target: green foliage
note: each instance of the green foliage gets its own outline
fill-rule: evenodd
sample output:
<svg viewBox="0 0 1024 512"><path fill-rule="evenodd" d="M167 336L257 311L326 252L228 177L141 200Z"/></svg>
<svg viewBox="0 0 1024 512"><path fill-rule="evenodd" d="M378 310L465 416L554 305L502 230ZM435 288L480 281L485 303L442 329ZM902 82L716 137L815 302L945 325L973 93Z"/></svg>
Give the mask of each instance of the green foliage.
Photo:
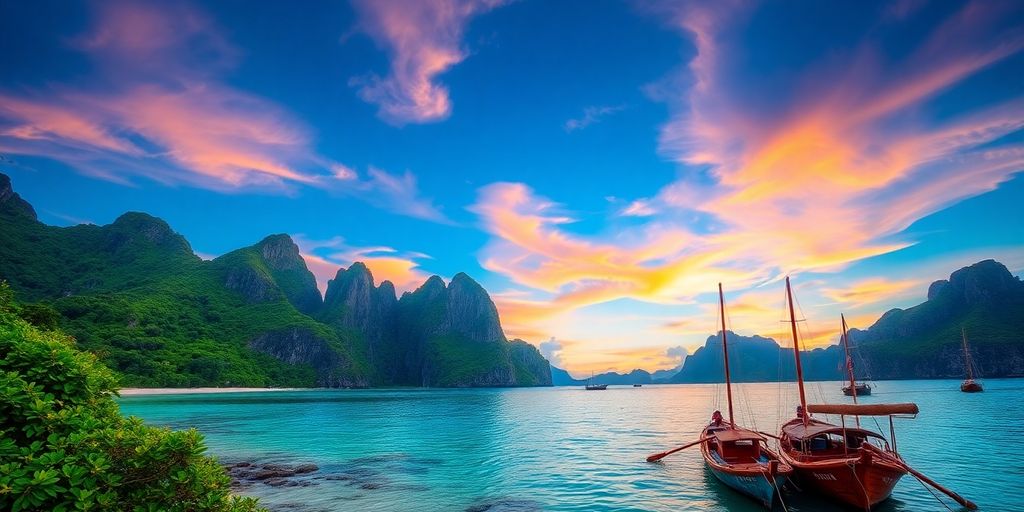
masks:
<svg viewBox="0 0 1024 512"><path fill-rule="evenodd" d="M161 220L142 213L127 213L108 226L81 225L67 228L47 226L28 216L0 208L0 279L8 280L21 301L49 301L22 307L22 317L45 329L60 327L116 373L123 385L131 387L249 386L311 387L317 384L314 368L304 364L289 364L249 349L246 343L265 332L295 327L311 329L352 364L352 372L365 375L367 366L361 350L335 330L297 311L283 293L265 302L250 303L238 293L224 287L225 272L233 265L248 265L274 279L254 248L243 249L214 261L204 261L195 256L186 241ZM278 272L289 290L298 286L298 272Z"/></svg>
<svg viewBox="0 0 1024 512"><path fill-rule="evenodd" d="M0 510L99 511L258 511L255 499L230 495L230 479L216 461L203 455L205 448L201 434L194 430L174 431L146 426L139 419L122 417L113 398L117 385L116 377L92 355L75 349L73 339L58 331L42 331L19 317L19 309L7 284L0 281L0 353L6 354L0 362Z"/></svg>
<svg viewBox="0 0 1024 512"><path fill-rule="evenodd" d="M434 366L434 378L430 385L442 387L465 385L477 377L501 368L502 362L509 361L509 348L507 343L482 343L463 339L458 336L439 336L431 339L428 344L430 359Z"/></svg>
<svg viewBox="0 0 1024 512"><path fill-rule="evenodd" d="M60 313L50 306L44 303L36 303L34 304L28 304L21 307L20 316L31 324L41 329L48 330L52 330L57 328L61 317Z"/></svg>

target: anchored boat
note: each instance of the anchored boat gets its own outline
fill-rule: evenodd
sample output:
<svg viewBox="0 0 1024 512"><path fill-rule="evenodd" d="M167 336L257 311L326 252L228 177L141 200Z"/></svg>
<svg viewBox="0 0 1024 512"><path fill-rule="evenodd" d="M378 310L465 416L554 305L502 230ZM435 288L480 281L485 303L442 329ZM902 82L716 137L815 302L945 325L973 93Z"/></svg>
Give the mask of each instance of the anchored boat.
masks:
<svg viewBox="0 0 1024 512"><path fill-rule="evenodd" d="M786 291L793 337L795 362L800 401L796 418L782 425L779 436L779 458L793 467L796 475L802 484L840 502L866 511L890 497L893 489L901 478L908 473L946 494L968 509L976 509L974 504L934 482L907 465L897 451L893 417L900 415L917 415L918 407L914 404L855 404L825 405L807 405L806 401L791 286L787 276ZM889 416L891 446L884 436L860 426L859 416ZM841 423L837 425L811 418L812 413L840 415ZM854 416L854 425L847 425L846 416Z"/></svg>
<svg viewBox="0 0 1024 512"><path fill-rule="evenodd" d="M729 418L726 424L719 410L714 412L711 423L702 431L701 439L707 440L700 445L706 465L716 478L726 485L759 501L769 509L781 487L793 471L791 466L780 461L778 455L767 447L767 439L757 432L737 426L734 421L726 326L724 296L719 283L722 345Z"/></svg>
<svg viewBox="0 0 1024 512"><path fill-rule="evenodd" d="M961 391L970 393L977 392L982 392L983 388L982 384L974 379L973 363L968 347L965 329L962 328L962 338L965 362L967 375L967 379L962 382L961 387Z"/></svg>
<svg viewBox="0 0 1024 512"><path fill-rule="evenodd" d="M595 384L593 381L593 372L590 380L589 378L585 386L585 390L606 390L608 385L609 384Z"/></svg>
<svg viewBox="0 0 1024 512"><path fill-rule="evenodd" d="M845 320L845 316L841 314L842 334L842 340L844 348L846 360L845 366L849 379L849 385L842 387L844 395L853 397L856 404L856 397L870 395L872 389L870 385L865 382L856 382L854 375L854 363L851 355L846 324Z"/></svg>

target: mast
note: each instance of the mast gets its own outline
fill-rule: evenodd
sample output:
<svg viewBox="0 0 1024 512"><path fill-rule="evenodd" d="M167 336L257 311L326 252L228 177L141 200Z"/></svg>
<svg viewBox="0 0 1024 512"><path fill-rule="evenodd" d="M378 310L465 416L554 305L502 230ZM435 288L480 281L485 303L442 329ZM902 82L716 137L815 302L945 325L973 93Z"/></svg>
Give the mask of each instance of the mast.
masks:
<svg viewBox="0 0 1024 512"><path fill-rule="evenodd" d="M796 322L791 288L790 279L787 275L786 280L786 290L790 315L790 320L794 345L794 353L798 386L800 398L803 424L806 428L809 422L808 419L809 413L807 409L799 346Z"/></svg>
<svg viewBox="0 0 1024 512"><path fill-rule="evenodd" d="M727 341L725 318L724 296L721 283L719 283L720 307L722 330L722 343L724 359L725 381L726 379L729 420L731 427L735 427L733 412L733 405L731 389L731 383L729 363Z"/></svg>
<svg viewBox="0 0 1024 512"><path fill-rule="evenodd" d="M853 364L849 348L847 326L845 321L845 317L841 312L842 337L846 358L845 366L846 364L854 404L857 404L857 395L856 384L853 369Z"/></svg>
<svg viewBox="0 0 1024 512"><path fill-rule="evenodd" d="M964 349L966 367L967 367L968 380L973 380L973 374L971 357L968 349L965 328L962 327L962 331L963 351Z"/></svg>

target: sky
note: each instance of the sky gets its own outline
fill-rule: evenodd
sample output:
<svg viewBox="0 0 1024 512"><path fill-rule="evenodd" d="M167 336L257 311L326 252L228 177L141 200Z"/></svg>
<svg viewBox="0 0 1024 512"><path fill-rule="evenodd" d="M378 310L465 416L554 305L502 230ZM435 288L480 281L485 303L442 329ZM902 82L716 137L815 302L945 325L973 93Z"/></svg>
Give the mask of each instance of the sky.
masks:
<svg viewBox="0 0 1024 512"><path fill-rule="evenodd" d="M581 376L593 371L672 368L718 330L717 283L725 288L730 330L776 337L785 346L783 277L792 276L807 347L835 343L842 312L853 327L867 328L882 312L923 302L929 283L978 260L996 258L1019 276L1024 266L1024 4L1012 0L883 2L380 0L285 2L84 1L0 2L0 168L49 225L108 224L125 211L144 211L167 220L206 259L281 233L293 236L322 290L338 269L359 260L401 292L413 290L429 276L466 272L491 292L507 334L537 344L552 363Z"/></svg>

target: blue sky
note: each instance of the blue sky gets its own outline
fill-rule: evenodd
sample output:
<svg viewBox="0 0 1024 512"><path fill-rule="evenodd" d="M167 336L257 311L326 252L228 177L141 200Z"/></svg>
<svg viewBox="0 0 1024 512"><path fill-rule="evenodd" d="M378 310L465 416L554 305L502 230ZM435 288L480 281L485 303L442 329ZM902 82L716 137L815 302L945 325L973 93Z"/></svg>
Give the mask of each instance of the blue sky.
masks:
<svg viewBox="0 0 1024 512"><path fill-rule="evenodd" d="M365 1L292 4L270 2L10 2L0 5L0 43L5 49L4 79L0 82L0 152L17 188L50 224L108 223L126 210L145 211L166 219L204 257L215 256L281 231L293 235L321 283L351 261L365 260L376 275L410 291L431 274L469 273L493 293L507 333L540 345L554 362L576 372L668 368L678 363L677 345L692 350L716 329L714 285L723 281L730 301L731 329L780 336L781 276L793 275L805 317L809 345L832 342L841 310L862 329L886 309L920 302L929 282L979 259L997 258L1018 274L1024 267L1024 130L1024 9L1017 2L557 2L483 0Z"/></svg>

